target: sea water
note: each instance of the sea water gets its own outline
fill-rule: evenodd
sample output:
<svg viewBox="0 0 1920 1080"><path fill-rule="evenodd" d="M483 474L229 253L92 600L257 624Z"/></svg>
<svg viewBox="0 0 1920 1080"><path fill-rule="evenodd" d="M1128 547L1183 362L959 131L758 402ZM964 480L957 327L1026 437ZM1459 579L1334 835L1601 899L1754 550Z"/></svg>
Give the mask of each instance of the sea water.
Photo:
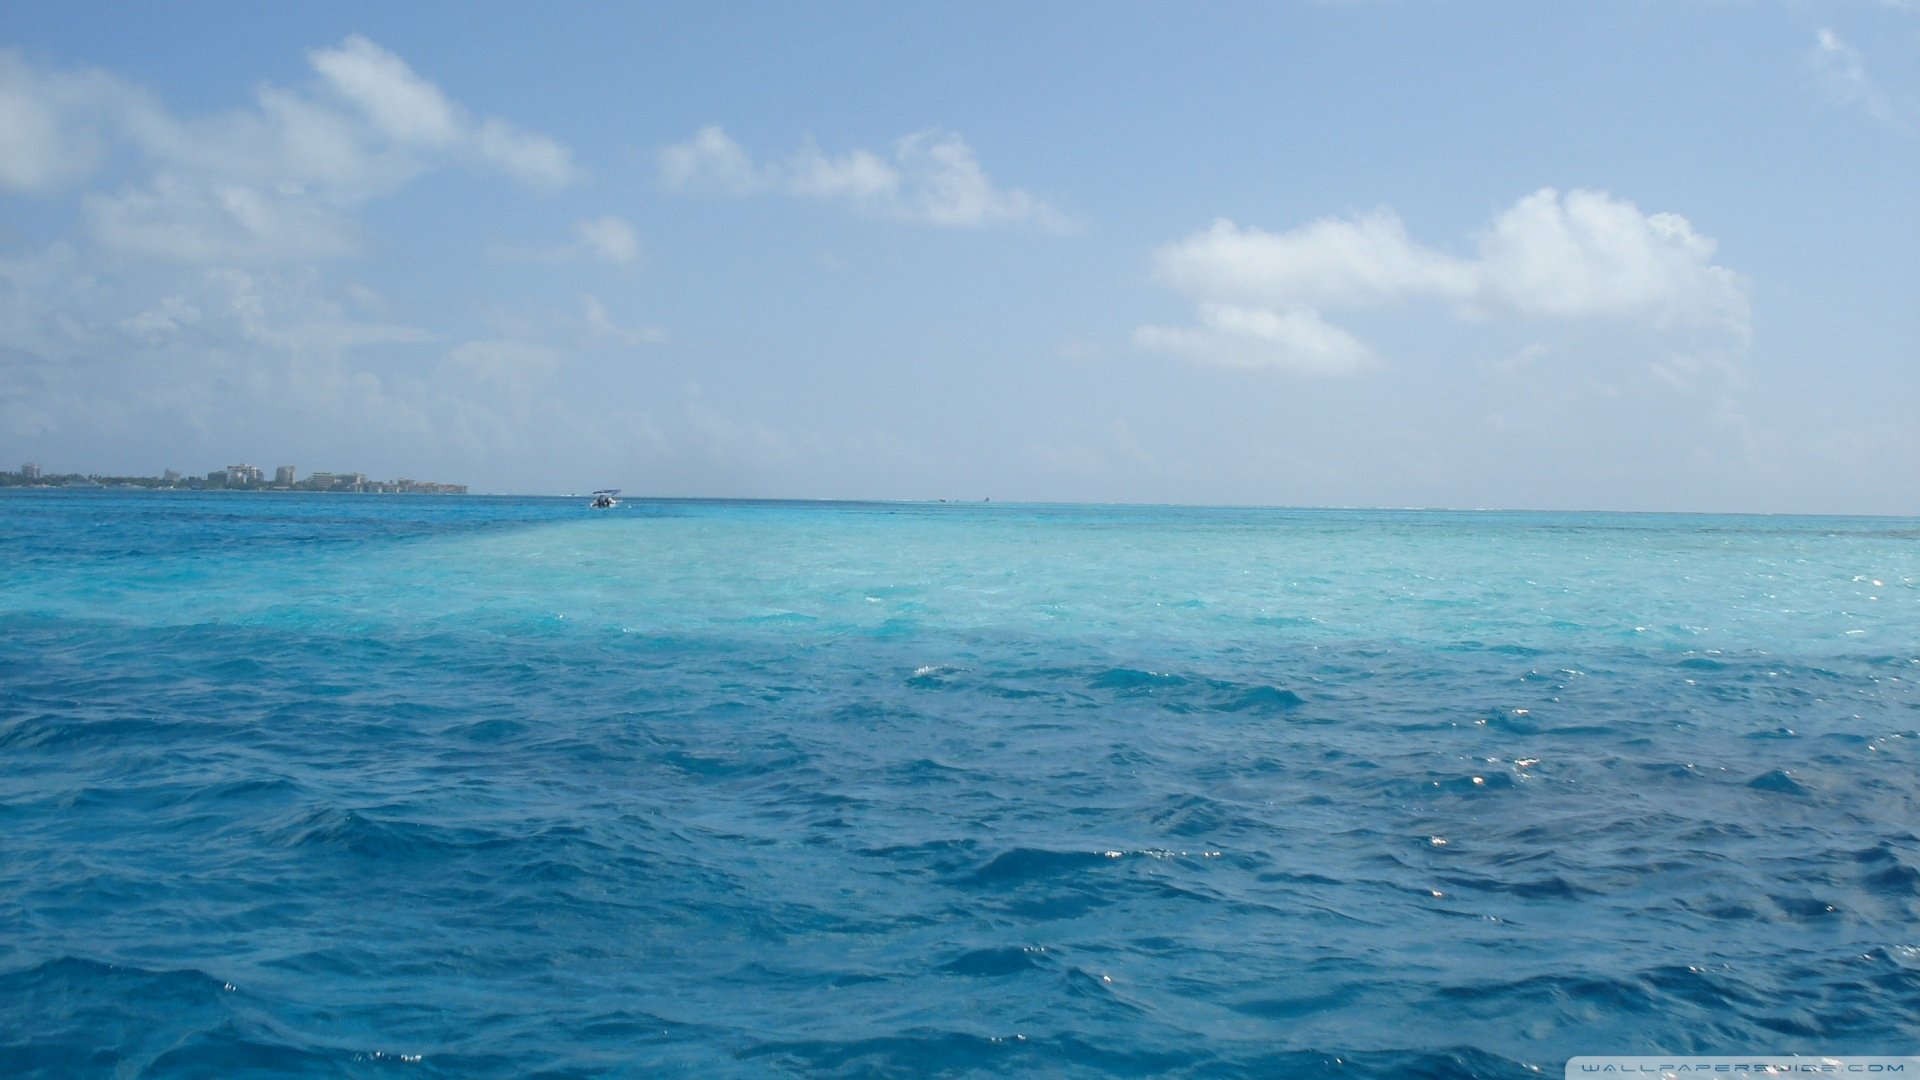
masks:
<svg viewBox="0 0 1920 1080"><path fill-rule="evenodd" d="M1900 1054L1920 1046L1920 524L1894 519L903 504L635 502L597 513L578 500L14 490L0 493L0 1074L11 1076L840 1076L1511 1077L1558 1074L1573 1054Z"/></svg>

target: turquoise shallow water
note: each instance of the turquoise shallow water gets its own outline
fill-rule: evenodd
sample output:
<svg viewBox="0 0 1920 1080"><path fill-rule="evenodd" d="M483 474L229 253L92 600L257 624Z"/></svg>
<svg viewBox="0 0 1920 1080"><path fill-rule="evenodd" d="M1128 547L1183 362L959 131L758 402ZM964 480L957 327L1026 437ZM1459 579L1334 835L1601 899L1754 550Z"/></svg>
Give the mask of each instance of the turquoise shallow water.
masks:
<svg viewBox="0 0 1920 1080"><path fill-rule="evenodd" d="M0 1074L423 1076L1533 1076L1581 1053L1912 1053L1920 1030L1920 520L645 501L593 514L583 500L0 492Z"/></svg>

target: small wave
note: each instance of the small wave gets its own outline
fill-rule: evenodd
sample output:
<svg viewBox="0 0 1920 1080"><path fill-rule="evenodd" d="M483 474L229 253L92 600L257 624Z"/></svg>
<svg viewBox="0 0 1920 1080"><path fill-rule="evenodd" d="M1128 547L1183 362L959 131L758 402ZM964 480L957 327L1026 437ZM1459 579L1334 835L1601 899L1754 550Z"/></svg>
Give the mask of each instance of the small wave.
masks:
<svg viewBox="0 0 1920 1080"><path fill-rule="evenodd" d="M73 955L63 955L29 967L0 973L0 996L67 994L86 996L89 987L116 985L141 992L175 1005L218 1002L235 989L233 985L198 969L147 969L135 966L100 961Z"/></svg>
<svg viewBox="0 0 1920 1080"><path fill-rule="evenodd" d="M1293 691L1271 686L1258 686L1232 694L1222 706L1227 711L1263 714L1281 712L1290 712L1305 704L1305 698Z"/></svg>
<svg viewBox="0 0 1920 1080"><path fill-rule="evenodd" d="M962 880L969 885L982 888L1066 876L1077 876L1100 867L1108 861L1106 853L1086 851L1067 851L1020 847L1000 852L967 873Z"/></svg>
<svg viewBox="0 0 1920 1080"><path fill-rule="evenodd" d="M235 1075L248 1072L338 1074L342 1060L336 1055L278 1039L236 1009L237 986L197 968L150 969L67 955L0 975L0 1032L0 1057L13 1075L76 1076L80 1065L139 1075Z"/></svg>
<svg viewBox="0 0 1920 1080"><path fill-rule="evenodd" d="M1439 880L1456 888L1508 894L1532 900L1570 900L1598 894L1596 890L1579 884L1559 875L1513 880L1480 875L1470 876L1442 875Z"/></svg>
<svg viewBox="0 0 1920 1080"><path fill-rule="evenodd" d="M270 842L281 848L331 851L373 861L415 863L439 857L447 857L489 841L501 839L502 834L486 830L455 828L402 819L375 817L362 812L329 805L307 807L266 831Z"/></svg>
<svg viewBox="0 0 1920 1080"><path fill-rule="evenodd" d="M1891 845L1884 841L1873 847L1852 853L1852 860L1861 865L1864 872L1861 881L1870 891L1883 896L1900 897L1920 897L1920 871L1901 858Z"/></svg>
<svg viewBox="0 0 1920 1080"><path fill-rule="evenodd" d="M1226 808L1214 799L1197 793L1178 797L1154 812L1149 820L1156 827L1176 836L1201 836L1215 834L1227 826L1230 816Z"/></svg>
<svg viewBox="0 0 1920 1080"><path fill-rule="evenodd" d="M955 873L974 863L977 844L971 840L950 840L942 839L910 844L891 845L859 849L858 854L890 864L904 870L936 873L944 875Z"/></svg>
<svg viewBox="0 0 1920 1080"><path fill-rule="evenodd" d="M955 676L961 674L962 669L953 666L940 664L925 664L915 669L907 684L918 689L941 689L955 685Z"/></svg>
<svg viewBox="0 0 1920 1080"><path fill-rule="evenodd" d="M1037 947L1001 947L970 950L939 965L938 970L954 974L978 977L1001 977L1041 970L1046 949Z"/></svg>
<svg viewBox="0 0 1920 1080"><path fill-rule="evenodd" d="M1900 944L1876 949L1873 953L1907 972L1920 973L1920 945Z"/></svg>
<svg viewBox="0 0 1920 1080"><path fill-rule="evenodd" d="M156 716L98 716L86 707L77 706L62 713L41 713L22 717L0 728L0 750L47 750L72 746L83 747L139 745L146 746L220 737L230 729L227 724Z"/></svg>
<svg viewBox="0 0 1920 1080"><path fill-rule="evenodd" d="M1907 897L1920 897L1920 871L1904 864L1896 863L1864 877L1863 883L1880 895Z"/></svg>
<svg viewBox="0 0 1920 1080"><path fill-rule="evenodd" d="M1451 1010L1482 1016L1505 1015L1519 1002L1535 1008L1543 1001L1555 1002L1563 1009L1584 1010L1599 1007L1613 1015L1644 1016L1658 1013L1660 1005L1655 994L1638 980L1630 978L1581 975L1537 975L1511 980L1460 982L1439 987L1436 994L1449 1001Z"/></svg>
<svg viewBox="0 0 1920 1080"><path fill-rule="evenodd" d="M781 773L806 765L808 759L805 754L772 752L766 750L708 753L674 750L661 755L660 760L675 769L690 775L709 777L757 776Z"/></svg>
<svg viewBox="0 0 1920 1080"><path fill-rule="evenodd" d="M1177 713L1209 712L1214 713L1243 713L1255 716L1273 716L1293 713L1306 703L1306 699L1296 691L1273 685L1193 678L1175 673L1118 667L1101 670L1086 680L1090 689L1116 694L1123 699L1151 699L1161 708Z"/></svg>
<svg viewBox="0 0 1920 1080"><path fill-rule="evenodd" d="M1349 1007L1363 996L1360 989L1347 983L1314 992L1248 999L1231 1003L1229 1007L1235 1012L1269 1021L1291 1022L1318 1014L1337 1011Z"/></svg>
<svg viewBox="0 0 1920 1080"><path fill-rule="evenodd" d="M1745 786L1753 790L1778 794L1805 795L1809 793L1808 788L1784 769L1776 768L1752 778L1746 782Z"/></svg>
<svg viewBox="0 0 1920 1080"><path fill-rule="evenodd" d="M889 781L909 788L934 787L962 783L977 777L972 771L930 758L922 757L899 764L889 771Z"/></svg>
<svg viewBox="0 0 1920 1080"><path fill-rule="evenodd" d="M817 624L821 621L818 617L800 612L788 611L779 611L738 620L749 625L772 626L805 626Z"/></svg>
<svg viewBox="0 0 1920 1080"><path fill-rule="evenodd" d="M1173 674L1117 667L1101 671L1088 680L1088 685L1095 689L1120 691L1135 694L1150 694L1156 690L1186 686L1189 680Z"/></svg>
<svg viewBox="0 0 1920 1080"><path fill-rule="evenodd" d="M508 717L493 717L455 726L449 733L478 743L489 744L505 743L520 738L532 730L526 722Z"/></svg>
<svg viewBox="0 0 1920 1080"><path fill-rule="evenodd" d="M1777 896L1772 898L1773 903L1782 912L1795 920L1823 920L1833 918L1840 914L1840 908L1836 904L1824 899L1808 896Z"/></svg>

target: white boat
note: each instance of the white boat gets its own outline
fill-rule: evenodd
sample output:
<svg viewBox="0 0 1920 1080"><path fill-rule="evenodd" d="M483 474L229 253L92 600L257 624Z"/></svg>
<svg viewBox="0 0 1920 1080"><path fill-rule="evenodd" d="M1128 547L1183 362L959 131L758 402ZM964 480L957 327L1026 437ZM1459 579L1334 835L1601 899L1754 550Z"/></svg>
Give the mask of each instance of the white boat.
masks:
<svg viewBox="0 0 1920 1080"><path fill-rule="evenodd" d="M616 496L620 494L620 489L602 489L594 491L592 500L589 505L593 509L610 509L619 505Z"/></svg>

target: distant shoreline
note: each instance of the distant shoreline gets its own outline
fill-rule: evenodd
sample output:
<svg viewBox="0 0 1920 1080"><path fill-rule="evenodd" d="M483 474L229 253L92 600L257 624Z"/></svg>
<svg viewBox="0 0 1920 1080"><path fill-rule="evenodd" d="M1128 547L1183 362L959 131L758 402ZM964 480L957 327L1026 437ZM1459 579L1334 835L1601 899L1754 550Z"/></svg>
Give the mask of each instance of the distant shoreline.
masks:
<svg viewBox="0 0 1920 1080"><path fill-rule="evenodd" d="M371 480L361 473L314 472L307 480L293 481L291 467L282 468L283 476L268 482L259 470L249 466L233 466L197 478L172 474L158 477L142 476L110 476L98 474L44 474L35 466L30 465L18 472L0 473L0 488L152 490L175 491L307 492L320 493L470 495L468 485L407 479Z"/></svg>
<svg viewBox="0 0 1920 1080"><path fill-rule="evenodd" d="M314 494L361 495L422 495L484 497L502 497L497 493L473 493L469 491L409 491L384 488L353 489L331 488L242 487L84 483L76 484L15 483L0 485L0 490L39 491L149 491L162 493ZM504 497L572 497L568 496L529 496L508 494Z"/></svg>

